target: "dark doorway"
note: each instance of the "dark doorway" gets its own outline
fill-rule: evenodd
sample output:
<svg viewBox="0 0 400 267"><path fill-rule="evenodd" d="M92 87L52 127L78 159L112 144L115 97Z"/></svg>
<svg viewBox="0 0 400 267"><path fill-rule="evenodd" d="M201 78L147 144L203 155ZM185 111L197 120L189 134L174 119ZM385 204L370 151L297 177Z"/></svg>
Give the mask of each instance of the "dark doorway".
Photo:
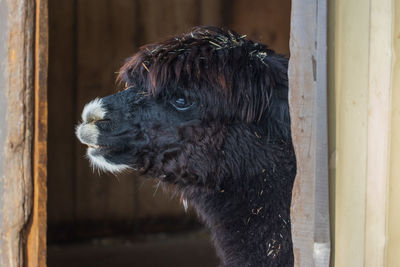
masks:
<svg viewBox="0 0 400 267"><path fill-rule="evenodd" d="M172 198L170 194L157 189L157 184L131 174L116 176L93 172L84 156L86 148L79 143L74 135L74 127L79 120L83 106L91 99L114 93L116 73L126 58L134 53L141 45L161 40L170 35L185 32L195 25L213 25L224 26L266 44L278 52L289 56L290 0L251 1L241 0L230 1L220 0L81 0L49 0L49 78L48 91L49 113L48 162L48 266L217 266L218 262L208 234L198 221L193 211L185 212L178 198Z"/></svg>

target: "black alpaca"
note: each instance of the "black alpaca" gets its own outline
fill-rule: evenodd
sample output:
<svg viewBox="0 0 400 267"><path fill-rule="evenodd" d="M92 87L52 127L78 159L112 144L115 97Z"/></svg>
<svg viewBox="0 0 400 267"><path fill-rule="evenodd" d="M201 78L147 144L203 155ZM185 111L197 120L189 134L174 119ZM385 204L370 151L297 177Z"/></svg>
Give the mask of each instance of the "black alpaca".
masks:
<svg viewBox="0 0 400 267"><path fill-rule="evenodd" d="M119 79L127 85L121 92L90 102L85 108L82 115L83 123L77 127L77 134L81 142L89 146L87 154L94 167L113 172L132 169L170 184L194 207L211 232L222 266L293 266L290 214L292 188L296 171L296 162L291 139L288 100L287 60L261 44L248 40L234 32L212 27L196 27L189 33L171 38L163 42L142 47L120 70Z"/></svg>

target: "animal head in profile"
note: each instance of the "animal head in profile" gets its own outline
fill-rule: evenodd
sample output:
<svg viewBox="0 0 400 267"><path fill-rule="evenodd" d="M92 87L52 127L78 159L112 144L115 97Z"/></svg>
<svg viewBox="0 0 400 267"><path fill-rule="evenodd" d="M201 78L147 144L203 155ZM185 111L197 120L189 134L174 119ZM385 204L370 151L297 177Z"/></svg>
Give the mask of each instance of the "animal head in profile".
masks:
<svg viewBox="0 0 400 267"><path fill-rule="evenodd" d="M277 147L282 143L290 142L290 123L287 99L288 90L287 71L287 59L275 53L264 46L234 32L214 27L196 27L191 32L171 38L162 42L144 46L121 68L118 79L126 85L125 89L115 94L102 98L98 98L86 105L82 114L82 122L77 128L76 133L81 142L88 145L87 155L94 167L105 171L118 172L128 169L135 169L167 182L183 186L191 185L208 188L219 188L230 179L251 175L262 168L262 161L268 160L274 161L274 154L268 148L267 143Z"/></svg>

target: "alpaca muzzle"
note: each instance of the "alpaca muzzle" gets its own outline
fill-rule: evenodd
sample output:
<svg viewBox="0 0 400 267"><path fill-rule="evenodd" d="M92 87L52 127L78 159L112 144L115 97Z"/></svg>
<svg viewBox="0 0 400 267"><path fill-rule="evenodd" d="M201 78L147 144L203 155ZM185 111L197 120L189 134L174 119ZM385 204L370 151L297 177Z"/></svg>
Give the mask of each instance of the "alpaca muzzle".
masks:
<svg viewBox="0 0 400 267"><path fill-rule="evenodd" d="M98 140L100 133L98 128L95 123L104 119L106 112L102 105L102 100L97 98L89 103L84 107L82 114L82 123L76 127L76 135L81 142L86 145L92 148L99 148Z"/></svg>

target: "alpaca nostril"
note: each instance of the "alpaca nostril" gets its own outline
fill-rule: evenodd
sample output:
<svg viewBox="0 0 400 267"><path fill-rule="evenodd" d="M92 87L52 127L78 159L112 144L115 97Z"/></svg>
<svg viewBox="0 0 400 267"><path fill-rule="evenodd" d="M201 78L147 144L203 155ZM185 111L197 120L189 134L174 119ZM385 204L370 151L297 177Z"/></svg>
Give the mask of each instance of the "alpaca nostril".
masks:
<svg viewBox="0 0 400 267"><path fill-rule="evenodd" d="M89 145L89 144L94 145L96 145L98 142L99 131L97 127L96 126L92 124L82 123L76 129L76 135L81 142L81 143Z"/></svg>
<svg viewBox="0 0 400 267"><path fill-rule="evenodd" d="M102 103L102 99L97 98L87 104L86 105L82 113L82 119L84 123L93 123L100 120L103 120L106 114L106 111L103 107Z"/></svg>

